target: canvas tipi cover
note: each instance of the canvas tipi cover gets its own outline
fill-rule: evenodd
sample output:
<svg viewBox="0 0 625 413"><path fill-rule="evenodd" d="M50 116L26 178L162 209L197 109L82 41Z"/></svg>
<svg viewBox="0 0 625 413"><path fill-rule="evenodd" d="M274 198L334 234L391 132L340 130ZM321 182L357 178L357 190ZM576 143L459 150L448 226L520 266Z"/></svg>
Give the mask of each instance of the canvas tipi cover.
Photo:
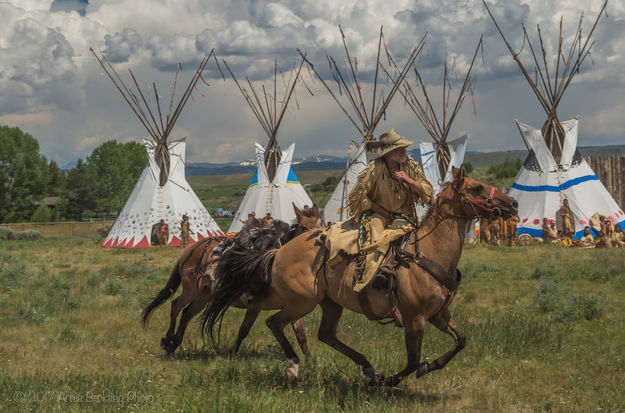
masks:
<svg viewBox="0 0 625 413"><path fill-rule="evenodd" d="M352 141L350 145L349 153L355 152L353 159L349 165L346 172L341 179L333 192L326 205L323 212L323 218L326 223L331 222L338 222L348 220L348 216L346 207L347 201L347 197L356 183L358 177L363 170L368 166L370 159L363 143L358 146Z"/></svg>
<svg viewBox="0 0 625 413"><path fill-rule="evenodd" d="M450 154L450 161L445 176L441 178L438 163L436 157L436 143L432 142L420 142L420 153L422 168L427 180L432 184L434 191L434 195L438 194L441 188L441 184L452 181L452 167L460 168L463 163L468 135L463 136L451 141L447 142Z"/></svg>
<svg viewBox="0 0 625 413"><path fill-rule="evenodd" d="M157 145L152 140L144 140L149 160L127 202L102 246L127 248L150 247L152 226L163 218L169 227L168 246L181 246L180 225L183 215L188 215L191 229L190 239L191 243L209 236L222 236L223 233L186 181L184 168L185 160L185 139L168 143L168 147L171 161L169 177L164 186L159 186L160 170L155 160L154 152Z"/></svg>
<svg viewBox="0 0 625 413"><path fill-rule="evenodd" d="M573 218L575 233L574 239L580 239L585 225L589 225L589 218L596 213L606 216L614 223L623 226L625 222L625 215L587 163L577 150L578 126L578 118L560 122L565 132L561 161L557 163L548 148L540 130L516 121L523 138L526 142L530 151L509 193L513 197L518 201L520 222L517 227L517 234L529 234L536 237L542 237L542 218L554 221L564 198L568 199Z"/></svg>
<svg viewBox="0 0 625 413"><path fill-rule="evenodd" d="M292 205L294 204L301 209L306 205L312 207L313 203L291 168L292 160L295 144L291 144L286 151L282 151L282 156L274 177L273 181L270 181L264 159L265 148L256 141L255 145L257 170L251 181L228 232L235 233L241 230L243 226L243 221L247 219L248 214L253 212L259 220L269 212L273 218L292 224L296 222L296 216Z"/></svg>

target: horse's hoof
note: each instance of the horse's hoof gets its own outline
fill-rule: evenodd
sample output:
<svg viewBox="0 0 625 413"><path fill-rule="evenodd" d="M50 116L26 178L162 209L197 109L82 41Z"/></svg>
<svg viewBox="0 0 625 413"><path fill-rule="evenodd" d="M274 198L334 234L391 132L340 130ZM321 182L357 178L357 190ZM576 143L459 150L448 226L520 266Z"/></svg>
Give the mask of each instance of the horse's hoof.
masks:
<svg viewBox="0 0 625 413"><path fill-rule="evenodd" d="M429 365L427 362L421 362L418 367L416 373L416 377L418 378L428 373Z"/></svg>
<svg viewBox="0 0 625 413"><path fill-rule="evenodd" d="M290 358L287 363L287 375L288 381L290 385L294 385L297 382L299 374L299 364Z"/></svg>
<svg viewBox="0 0 625 413"><path fill-rule="evenodd" d="M369 384L370 386L374 386L383 385L385 381L386 380L384 375L382 374L377 374L370 380Z"/></svg>
<svg viewBox="0 0 625 413"><path fill-rule="evenodd" d="M371 385L375 384L376 379L376 375L375 370L373 367L365 367L367 368L363 368L363 374L370 380L369 383Z"/></svg>

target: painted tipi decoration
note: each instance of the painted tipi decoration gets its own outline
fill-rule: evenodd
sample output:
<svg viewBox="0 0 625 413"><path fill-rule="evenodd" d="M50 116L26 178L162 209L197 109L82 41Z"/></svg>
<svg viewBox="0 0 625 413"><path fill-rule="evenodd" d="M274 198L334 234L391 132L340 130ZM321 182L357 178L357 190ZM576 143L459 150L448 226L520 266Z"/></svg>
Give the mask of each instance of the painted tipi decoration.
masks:
<svg viewBox="0 0 625 413"><path fill-rule="evenodd" d="M345 206L347 197L356 182L358 175L364 170L375 155L367 151L367 145L373 141L374 131L378 124L386 114L386 110L399 86L425 45L425 34L410 53L403 69L398 69L398 81L385 96L383 89L378 83L378 79L380 64L380 57L383 41L383 28L380 28L375 74L370 107L368 109L363 96L367 94L359 77L358 60L350 55L344 32L339 26L346 56L344 70L341 69L334 58L327 56L331 75L337 85L335 91L326 83L313 64L305 58L303 53L299 51L310 67L332 97L363 138L363 142L359 145L352 141L348 155L346 170L323 210L323 217L326 222L338 222L348 219Z"/></svg>
<svg viewBox="0 0 625 413"><path fill-rule="evenodd" d="M282 98L277 95L278 64L274 62L274 75L273 94L269 93L265 86L261 86L262 94L254 87L250 80L245 78L250 91L240 85L227 63L223 62L269 139L266 148L256 141L255 148L257 170L253 177L229 229L228 233L235 233L240 231L249 214L254 213L256 217L260 219L269 214L274 218L291 224L297 222L293 204L302 210L306 206L312 207L312 201L299 181L291 167L295 144L291 144L284 152L280 147L277 140L277 134L298 80L303 64L303 59L298 68L292 68L288 81L282 76L284 91Z"/></svg>
<svg viewBox="0 0 625 413"><path fill-rule="evenodd" d="M403 82L402 87L398 90L404 99L405 103L413 112L434 142L420 142L420 152L423 171L437 194L440 190L441 185L452 180L452 167L460 168L463 162L468 136L464 135L450 141L448 139L454 121L466 96L473 93L474 78L470 76L478 53L482 47L482 36L477 45L472 60L454 104L452 100L453 80L456 74L455 60L448 72L447 62L444 67L442 94L442 110L437 114L427 89L417 69L414 69L416 83L413 87L407 78ZM394 70L398 71L397 66L390 56L389 63ZM390 79L396 81L388 70L381 66ZM448 104L453 103L451 111Z"/></svg>
<svg viewBox="0 0 625 413"><path fill-rule="evenodd" d="M527 31L523 28L523 42L529 50L535 65L535 79L529 74L519 56L520 52L515 52L507 40L485 2L484 3L496 27L547 115L547 120L540 130L516 121L529 153L510 191L510 195L518 200L520 221L517 228L518 234L528 234L538 237L542 236L542 219L556 220L561 205L566 198L573 216L575 239L580 237L591 216L597 213L606 216L614 223L625 224L624 214L577 149L578 129L578 118L560 122L556 110L566 89L588 55L593 44L590 40L596 26L607 5L607 0L600 11L588 35L584 38L580 21L568 52L563 51L562 24L561 20L557 50L554 54L556 61L548 63L548 53L538 26L539 48L530 41Z"/></svg>
<svg viewBox="0 0 625 413"><path fill-rule="evenodd" d="M174 107L175 91L179 72L177 68L167 114L164 119L159 95L155 83L151 83L155 102L151 102L152 94L142 91L134 74L130 70L130 75L134 84L134 88L125 84L105 56L99 57L92 48L91 50L103 69L146 129L151 138L144 141L149 160L123 209L102 245L106 247L134 248L154 246L155 231L162 219L168 226L167 246L181 246L180 224L184 215L189 217L191 233L189 239L191 243L206 237L224 235L186 181L184 168L185 162L185 138L172 140L170 136L174 125L187 101L195 87L208 60L212 54L203 59L178 103Z"/></svg>

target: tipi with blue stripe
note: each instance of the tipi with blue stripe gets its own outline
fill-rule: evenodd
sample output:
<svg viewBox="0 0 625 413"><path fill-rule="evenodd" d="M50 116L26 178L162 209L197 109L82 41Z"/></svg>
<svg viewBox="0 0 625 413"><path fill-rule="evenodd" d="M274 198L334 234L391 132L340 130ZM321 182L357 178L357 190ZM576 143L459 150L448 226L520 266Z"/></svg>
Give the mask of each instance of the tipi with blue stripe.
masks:
<svg viewBox="0 0 625 413"><path fill-rule="evenodd" d="M297 82L304 60L302 60L296 74L291 82L285 86L285 93L278 94L287 98L279 101L276 98L277 74L279 67L275 61L274 82L274 87L256 89L250 84L250 92L241 87L226 62L223 62L270 140L265 148L256 141L255 148L257 170L252 178L247 190L229 229L228 233L235 233L241 230L249 214L254 214L258 220L269 214L274 218L290 224L295 223L297 219L293 206L303 209L306 205L312 207L313 203L293 171L291 166L295 144L292 144L283 152L277 142L277 133L289 101ZM262 90L266 95L262 100L258 98L256 90ZM265 107L259 102L266 102Z"/></svg>
<svg viewBox="0 0 625 413"><path fill-rule="evenodd" d="M587 36L583 36L582 23L580 18L577 30L567 51L562 44L562 33L560 33L558 54L549 54L543 49L544 41L538 26L538 40L532 41L525 29L523 43L528 45L524 51L515 51L506 39L486 3L484 4L502 38L535 94L548 118L540 130L516 121L529 153L509 193L518 201L520 222L517 227L518 234L529 234L535 237L542 237L542 219L559 221L559 211L564 199L568 200L574 224L574 239L581 237L585 226L589 226L590 218L597 213L606 217L616 224L625 225L625 215L577 149L578 131L578 118L560 122L557 115L557 108L567 87L579 71L594 42L590 39L607 4L606 0ZM528 71L521 59L529 57L533 67ZM549 63L547 56L554 56Z"/></svg>

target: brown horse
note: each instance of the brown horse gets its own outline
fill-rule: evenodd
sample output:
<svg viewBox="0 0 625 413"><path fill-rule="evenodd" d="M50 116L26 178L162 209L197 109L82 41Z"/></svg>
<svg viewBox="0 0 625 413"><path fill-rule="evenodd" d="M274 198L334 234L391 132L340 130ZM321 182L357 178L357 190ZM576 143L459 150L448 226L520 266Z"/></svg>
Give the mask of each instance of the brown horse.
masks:
<svg viewBox="0 0 625 413"><path fill-rule="evenodd" d="M213 250L224 238L219 237L203 239L185 248L174 267L166 284L144 310L142 316L142 324L146 326L153 311L171 297L182 283L182 293L172 301L170 313L170 325L165 335L161 340L161 346L168 354L172 354L181 343L188 324L205 306L210 299L213 285L210 278L204 274L211 258ZM261 310L255 303L248 304L242 300L231 303L234 307L247 309L243 322L239 330L233 353L237 353L242 342L249 332ZM293 229L289 235L289 240L310 229L319 227L321 223L319 210L315 204L308 215L293 204L297 219L297 227ZM302 320L294 320L292 324L297 340L304 354L309 353ZM176 331L176 322L181 311L180 320Z"/></svg>
<svg viewBox="0 0 625 413"><path fill-rule="evenodd" d="M404 322L407 366L398 373L388 378L376 374L373 367L365 357L339 340L336 335L337 326L344 308L360 313L364 313L357 293L352 290L354 263L344 264L342 268L335 268L336 275L330 276L325 269L327 253L325 247L312 236L303 234L279 249L257 258L247 277L256 272L255 294L262 298L260 304L261 309L280 309L267 319L267 324L281 346L288 360L287 374L290 381L297 380L299 359L283 332L285 325L308 314L318 305L322 306L322 318L318 333L318 338L362 367L364 375L369 378L371 384L396 385L413 372L419 377L433 370L440 369L465 346L465 336L454 321L448 308L456 294L461 277L457 269L463 246L466 223L476 217L512 216L516 214L518 202L490 186L466 176L464 169L454 169L454 178L432 202L430 210L418 229L409 234L405 265L396 269L398 307ZM430 323L453 338L455 342L452 348L431 363L419 362L426 321ZM213 329L219 320L215 315L220 311L219 302L226 303L228 292L217 287L203 315L203 328ZM366 288L370 310L380 318L390 313L393 308L387 295L370 287ZM426 261L430 263L430 272L422 268ZM259 291L258 284L264 282L264 291Z"/></svg>

